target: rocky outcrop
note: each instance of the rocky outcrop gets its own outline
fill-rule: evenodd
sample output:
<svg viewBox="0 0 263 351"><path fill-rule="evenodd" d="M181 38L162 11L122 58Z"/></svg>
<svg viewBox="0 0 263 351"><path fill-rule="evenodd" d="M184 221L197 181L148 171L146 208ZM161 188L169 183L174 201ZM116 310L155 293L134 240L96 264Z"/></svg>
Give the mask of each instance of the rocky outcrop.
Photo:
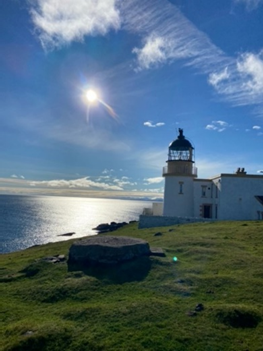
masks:
<svg viewBox="0 0 263 351"><path fill-rule="evenodd" d="M98 265L109 265L121 263L135 259L144 256L151 256L151 251L148 243L141 239L119 236L93 236L76 242L70 247L68 264L73 264Z"/></svg>
<svg viewBox="0 0 263 351"><path fill-rule="evenodd" d="M97 227L93 228L93 230L95 230L100 234L110 232L118 229L128 224L127 222L122 222L118 223L114 222L109 223L111 224L107 223L103 223L98 225Z"/></svg>

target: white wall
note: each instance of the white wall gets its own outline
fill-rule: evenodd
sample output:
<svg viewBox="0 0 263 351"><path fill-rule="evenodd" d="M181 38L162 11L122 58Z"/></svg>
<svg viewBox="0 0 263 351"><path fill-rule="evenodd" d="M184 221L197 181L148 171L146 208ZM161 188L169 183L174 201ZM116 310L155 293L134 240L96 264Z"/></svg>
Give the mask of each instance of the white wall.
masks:
<svg viewBox="0 0 263 351"><path fill-rule="evenodd" d="M213 202L213 198L211 197L212 191L212 182L211 180L201 179L195 179L194 182L194 216L196 217L200 217L202 213L200 209L203 204L212 204ZM205 186L205 195L203 196L202 190L202 186Z"/></svg>
<svg viewBox="0 0 263 351"><path fill-rule="evenodd" d="M259 195L263 196L263 177L249 176L232 176L222 175L221 180L221 186L220 209L220 215L218 219L225 220L257 220L258 218L257 211L263 211L263 206L256 200L255 195Z"/></svg>
<svg viewBox="0 0 263 351"><path fill-rule="evenodd" d="M157 203L152 203L152 210L153 216L161 216L163 213L163 203L161 202L155 202Z"/></svg>
<svg viewBox="0 0 263 351"><path fill-rule="evenodd" d="M189 176L166 176L165 180L164 203L163 214L165 216L194 217L193 191L193 177ZM180 182L183 183L182 193L180 193Z"/></svg>

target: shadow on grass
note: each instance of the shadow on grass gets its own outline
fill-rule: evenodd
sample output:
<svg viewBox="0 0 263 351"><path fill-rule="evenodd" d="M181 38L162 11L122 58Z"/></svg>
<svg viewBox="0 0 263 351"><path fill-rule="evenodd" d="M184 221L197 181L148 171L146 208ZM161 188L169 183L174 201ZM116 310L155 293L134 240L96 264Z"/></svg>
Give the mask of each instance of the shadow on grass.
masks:
<svg viewBox="0 0 263 351"><path fill-rule="evenodd" d="M77 264L68 263L68 272L81 271L88 276L92 276L100 280L106 280L112 283L117 284L121 284L127 282L138 281L142 281L148 274L150 270L152 265L152 261L149 257L145 256L134 260L125 262L120 264L111 265Z"/></svg>

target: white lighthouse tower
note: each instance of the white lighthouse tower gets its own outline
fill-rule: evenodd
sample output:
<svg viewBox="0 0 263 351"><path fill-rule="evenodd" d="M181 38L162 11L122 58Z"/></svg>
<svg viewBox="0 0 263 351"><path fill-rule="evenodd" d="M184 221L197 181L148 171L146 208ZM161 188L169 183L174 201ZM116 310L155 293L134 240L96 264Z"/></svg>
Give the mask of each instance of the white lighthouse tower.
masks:
<svg viewBox="0 0 263 351"><path fill-rule="evenodd" d="M165 178L164 199L163 216L186 217L194 217L194 184L193 180L197 177L197 170L194 166L194 149L190 142L185 137L183 134L183 129L179 129L179 134L176 140L169 144L167 165L163 169L163 177Z"/></svg>

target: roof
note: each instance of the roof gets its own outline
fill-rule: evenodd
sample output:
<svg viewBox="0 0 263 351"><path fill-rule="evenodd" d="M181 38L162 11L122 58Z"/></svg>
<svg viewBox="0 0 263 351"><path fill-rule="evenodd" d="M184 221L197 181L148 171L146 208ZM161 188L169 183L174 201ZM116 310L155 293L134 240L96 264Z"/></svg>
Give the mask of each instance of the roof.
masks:
<svg viewBox="0 0 263 351"><path fill-rule="evenodd" d="M177 138L177 139L170 143L169 148L171 150L180 150L184 151L185 150L194 149L191 144L185 137L183 134L183 129L179 129L179 134Z"/></svg>

